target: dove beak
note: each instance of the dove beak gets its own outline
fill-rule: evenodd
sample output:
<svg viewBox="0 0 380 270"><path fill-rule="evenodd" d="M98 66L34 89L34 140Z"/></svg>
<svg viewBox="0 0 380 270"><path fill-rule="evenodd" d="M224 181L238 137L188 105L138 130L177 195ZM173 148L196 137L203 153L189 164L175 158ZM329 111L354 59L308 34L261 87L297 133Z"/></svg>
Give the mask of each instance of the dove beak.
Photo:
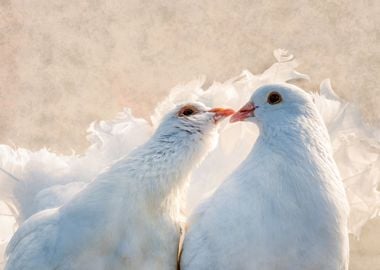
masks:
<svg viewBox="0 0 380 270"><path fill-rule="evenodd" d="M235 111L231 109L225 108L214 108L208 111L214 113L213 120L214 118L215 123L216 123L220 120L225 118L235 113Z"/></svg>
<svg viewBox="0 0 380 270"><path fill-rule="evenodd" d="M230 122L232 123L240 121L244 121L247 118L255 116L254 114L254 110L259 106L254 106L256 105L252 102L249 102L243 106L239 111L232 115L231 119L230 117Z"/></svg>

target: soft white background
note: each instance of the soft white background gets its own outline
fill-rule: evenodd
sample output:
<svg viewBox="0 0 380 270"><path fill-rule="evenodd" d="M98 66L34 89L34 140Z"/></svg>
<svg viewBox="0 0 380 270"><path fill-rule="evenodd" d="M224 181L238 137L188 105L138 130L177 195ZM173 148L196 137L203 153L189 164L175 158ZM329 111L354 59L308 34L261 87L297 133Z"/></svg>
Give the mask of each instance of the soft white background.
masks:
<svg viewBox="0 0 380 270"><path fill-rule="evenodd" d="M0 0L0 142L35 149L45 146L62 153L70 153L73 149L80 152L86 147L85 129L92 120L111 118L125 106L131 107L136 115L147 117L158 101L176 84L188 81L201 75L207 75L208 81L228 79L246 68L255 73L261 72L275 61L272 55L273 49L280 47L290 50L300 61L300 71L311 75L312 80L302 85L309 89L317 89L321 80L329 76L337 93L347 99L358 104L366 118L373 125L380 126L380 89L378 85L380 70L380 1L311 1L305 0L259 1L255 0L237 1L168 1L64 0L37 1ZM352 241L351 269L380 269L380 221L366 225L360 242Z"/></svg>

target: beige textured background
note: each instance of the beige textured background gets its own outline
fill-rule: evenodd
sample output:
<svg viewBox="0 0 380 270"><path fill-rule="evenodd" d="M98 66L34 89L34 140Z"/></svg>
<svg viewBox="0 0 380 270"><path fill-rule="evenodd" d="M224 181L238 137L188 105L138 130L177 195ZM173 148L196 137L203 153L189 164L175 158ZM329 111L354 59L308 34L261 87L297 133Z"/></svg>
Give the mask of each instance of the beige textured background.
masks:
<svg viewBox="0 0 380 270"><path fill-rule="evenodd" d="M35 149L45 146L63 153L68 153L73 149L80 151L86 147L85 129L92 120L112 118L123 106L131 106L137 115L147 116L157 101L163 97L172 86L205 74L209 80L225 80L240 73L245 67L255 73L260 72L273 63L272 50L279 47L286 48L296 55L301 63L299 70L310 75L312 79L305 87L316 89L320 81L329 76L332 80L333 86L340 95L358 104L369 122L380 127L380 92L378 76L380 72L380 2L375 0L369 1L310 1L306 0L270 1L243 0L197 1L145 1L55 0L41 1L0 0L0 142ZM380 221L367 225L360 242L352 241L351 269L380 269Z"/></svg>

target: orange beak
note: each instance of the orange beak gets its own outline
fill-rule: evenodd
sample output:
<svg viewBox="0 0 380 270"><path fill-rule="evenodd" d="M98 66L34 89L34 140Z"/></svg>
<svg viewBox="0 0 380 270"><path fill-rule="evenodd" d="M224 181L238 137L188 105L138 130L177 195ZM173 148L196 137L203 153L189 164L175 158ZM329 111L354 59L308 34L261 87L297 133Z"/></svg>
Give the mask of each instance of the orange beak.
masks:
<svg viewBox="0 0 380 270"><path fill-rule="evenodd" d="M250 102L249 102L243 106L239 111L234 114L233 115L230 120L231 124L232 123L240 121L244 121L247 118L254 116L254 111L257 107L254 103Z"/></svg>
<svg viewBox="0 0 380 270"><path fill-rule="evenodd" d="M227 117L235 113L235 111L231 109L225 108L214 108L208 111L214 113L214 115L213 117L215 122L219 122L218 121Z"/></svg>

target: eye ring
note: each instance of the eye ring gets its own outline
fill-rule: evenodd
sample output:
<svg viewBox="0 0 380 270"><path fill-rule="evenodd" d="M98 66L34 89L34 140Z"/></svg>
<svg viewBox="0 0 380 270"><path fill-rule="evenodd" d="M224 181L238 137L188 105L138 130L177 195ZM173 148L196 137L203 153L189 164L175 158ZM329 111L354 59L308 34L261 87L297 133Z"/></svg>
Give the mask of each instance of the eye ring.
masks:
<svg viewBox="0 0 380 270"><path fill-rule="evenodd" d="M274 105L282 102L282 96L277 92L271 92L268 96L267 101L270 105Z"/></svg>

